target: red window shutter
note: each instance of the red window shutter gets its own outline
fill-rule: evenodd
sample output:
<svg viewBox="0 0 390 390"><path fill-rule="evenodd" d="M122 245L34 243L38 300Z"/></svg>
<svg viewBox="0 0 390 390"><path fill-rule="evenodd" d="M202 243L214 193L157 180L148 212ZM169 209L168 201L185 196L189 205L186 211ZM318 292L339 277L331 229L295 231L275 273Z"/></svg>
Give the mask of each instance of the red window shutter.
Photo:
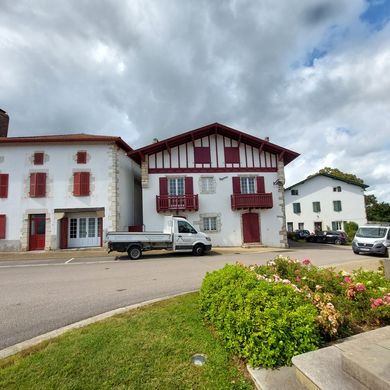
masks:
<svg viewBox="0 0 390 390"><path fill-rule="evenodd" d="M238 194L241 193L240 182L240 177L232 177L233 188L233 192L234 194Z"/></svg>
<svg viewBox="0 0 390 390"><path fill-rule="evenodd" d="M84 151L81 151L77 152L77 163L80 164L86 164L87 160L87 153Z"/></svg>
<svg viewBox="0 0 390 390"><path fill-rule="evenodd" d="M44 161L44 153L40 152L36 152L35 154L34 152L34 165L43 165Z"/></svg>
<svg viewBox="0 0 390 390"><path fill-rule="evenodd" d="M76 196L80 196L81 194L81 172L75 172L74 175L74 182L73 195Z"/></svg>
<svg viewBox="0 0 390 390"><path fill-rule="evenodd" d="M80 180L81 184L80 189L81 195L85 196L89 196L90 194L90 173L88 172L81 172Z"/></svg>
<svg viewBox="0 0 390 390"><path fill-rule="evenodd" d="M265 186L264 177L262 176L258 176L257 179L257 193L265 193Z"/></svg>
<svg viewBox="0 0 390 390"><path fill-rule="evenodd" d="M211 163L210 147L194 147L194 159L195 163Z"/></svg>
<svg viewBox="0 0 390 390"><path fill-rule="evenodd" d="M46 195L46 173L36 173L35 193L35 197L45 197Z"/></svg>
<svg viewBox="0 0 390 390"><path fill-rule="evenodd" d="M225 163L239 163L240 161L240 157L239 148L237 147L225 147L224 149Z"/></svg>
<svg viewBox="0 0 390 390"><path fill-rule="evenodd" d="M193 177L185 177L185 194L188 195L193 195Z"/></svg>
<svg viewBox="0 0 390 390"><path fill-rule="evenodd" d="M68 246L68 219L69 218L65 217L60 220L60 248L62 249L66 249Z"/></svg>
<svg viewBox="0 0 390 390"><path fill-rule="evenodd" d="M0 215L0 239L5 239L6 237L6 215Z"/></svg>
<svg viewBox="0 0 390 390"><path fill-rule="evenodd" d="M159 180L159 182L160 196L164 195L168 195L168 181L166 177L160 177Z"/></svg>
<svg viewBox="0 0 390 390"><path fill-rule="evenodd" d="M8 196L8 189L9 175L7 174L0 174L0 198L7 198Z"/></svg>

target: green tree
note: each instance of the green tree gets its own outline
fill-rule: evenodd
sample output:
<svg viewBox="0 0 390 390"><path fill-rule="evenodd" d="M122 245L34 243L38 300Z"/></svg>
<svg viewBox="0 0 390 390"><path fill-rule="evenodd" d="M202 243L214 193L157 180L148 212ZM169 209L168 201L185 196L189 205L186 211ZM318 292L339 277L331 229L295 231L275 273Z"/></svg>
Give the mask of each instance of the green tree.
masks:
<svg viewBox="0 0 390 390"><path fill-rule="evenodd" d="M365 195L365 202L367 217L368 221L375 222L390 222L390 203L381 202L379 203L375 195Z"/></svg>
<svg viewBox="0 0 390 390"><path fill-rule="evenodd" d="M342 179L350 181L360 185L364 185L364 181L353 174L343 172L336 168L326 167L321 169L320 169L317 174L326 174L338 177Z"/></svg>

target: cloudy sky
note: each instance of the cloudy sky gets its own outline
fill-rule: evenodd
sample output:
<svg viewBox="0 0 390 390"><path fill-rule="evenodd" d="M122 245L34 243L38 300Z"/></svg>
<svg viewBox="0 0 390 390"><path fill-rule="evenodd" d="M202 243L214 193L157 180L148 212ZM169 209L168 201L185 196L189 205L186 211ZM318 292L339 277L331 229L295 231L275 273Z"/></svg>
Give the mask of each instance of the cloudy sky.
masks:
<svg viewBox="0 0 390 390"><path fill-rule="evenodd" d="M288 186L329 165L354 174L365 180L379 200L390 202L390 0L127 0L2 0L0 15L0 107L11 115L9 136L69 133L117 134L135 148L151 143L154 137L161 139L214 122L219 122L262 138L269 136L272 142L301 153L300 157L286 168Z"/></svg>

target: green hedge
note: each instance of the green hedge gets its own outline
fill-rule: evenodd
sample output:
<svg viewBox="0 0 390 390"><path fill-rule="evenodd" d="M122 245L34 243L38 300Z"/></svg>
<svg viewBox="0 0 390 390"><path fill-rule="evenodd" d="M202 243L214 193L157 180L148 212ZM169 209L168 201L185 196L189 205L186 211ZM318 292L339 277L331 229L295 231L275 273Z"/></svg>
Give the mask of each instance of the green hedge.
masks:
<svg viewBox="0 0 390 390"><path fill-rule="evenodd" d="M293 286L281 283L270 283L257 279L255 273L240 265L226 265L223 269L207 274L202 285L200 295L201 307L205 314L225 341L228 347L246 360L253 366L274 367L291 364L292 356L317 349L320 343L320 337L315 321L318 314L316 308L305 300L303 296L295 292Z"/></svg>

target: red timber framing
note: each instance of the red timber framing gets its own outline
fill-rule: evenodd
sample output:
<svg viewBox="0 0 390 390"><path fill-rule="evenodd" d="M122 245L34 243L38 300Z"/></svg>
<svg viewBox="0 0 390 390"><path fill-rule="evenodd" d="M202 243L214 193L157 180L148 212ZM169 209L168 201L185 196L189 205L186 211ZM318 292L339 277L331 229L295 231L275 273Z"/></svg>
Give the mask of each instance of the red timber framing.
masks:
<svg viewBox="0 0 390 390"><path fill-rule="evenodd" d="M266 193L265 190L264 176L256 176L256 193L241 193L241 185L240 180L242 179L238 176L232 178L232 183L233 193L231 196L231 206L232 210L247 209L265 209L273 207L273 202L272 193Z"/></svg>
<svg viewBox="0 0 390 390"><path fill-rule="evenodd" d="M148 169L150 174L169 173L240 172L276 172L278 159L282 160L285 166L300 154L269 142L218 123L214 123L209 125L154 143L129 153L128 155L140 164L148 156L149 165Z"/></svg>
<svg viewBox="0 0 390 390"><path fill-rule="evenodd" d="M199 207L198 194L193 194L193 177L184 177L184 187L185 193L180 195L170 195L168 192L168 177L159 177L159 183L160 195L156 195L156 206L157 212L172 211L197 211Z"/></svg>

